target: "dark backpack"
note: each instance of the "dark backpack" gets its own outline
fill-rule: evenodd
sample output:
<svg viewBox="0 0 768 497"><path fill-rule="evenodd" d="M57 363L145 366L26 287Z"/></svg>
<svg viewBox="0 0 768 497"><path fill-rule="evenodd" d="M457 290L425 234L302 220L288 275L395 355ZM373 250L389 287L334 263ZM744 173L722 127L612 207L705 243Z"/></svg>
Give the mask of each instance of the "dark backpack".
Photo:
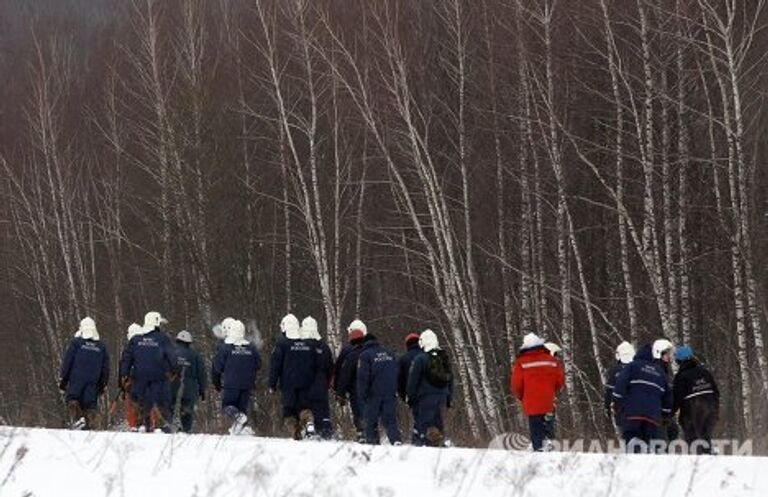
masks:
<svg viewBox="0 0 768 497"><path fill-rule="evenodd" d="M439 388L444 388L448 386L452 379L452 375L448 356L446 352L439 349L428 352L428 358L425 370L425 376L428 383L434 387Z"/></svg>

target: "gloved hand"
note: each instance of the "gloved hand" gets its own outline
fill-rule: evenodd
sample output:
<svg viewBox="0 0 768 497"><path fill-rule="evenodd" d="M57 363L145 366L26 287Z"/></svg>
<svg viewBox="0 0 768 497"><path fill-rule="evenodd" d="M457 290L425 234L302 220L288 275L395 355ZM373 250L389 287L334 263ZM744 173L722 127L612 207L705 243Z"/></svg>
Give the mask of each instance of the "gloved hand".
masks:
<svg viewBox="0 0 768 497"><path fill-rule="evenodd" d="M62 394L65 393L67 384L67 381L63 379L59 381L58 387L59 389Z"/></svg>

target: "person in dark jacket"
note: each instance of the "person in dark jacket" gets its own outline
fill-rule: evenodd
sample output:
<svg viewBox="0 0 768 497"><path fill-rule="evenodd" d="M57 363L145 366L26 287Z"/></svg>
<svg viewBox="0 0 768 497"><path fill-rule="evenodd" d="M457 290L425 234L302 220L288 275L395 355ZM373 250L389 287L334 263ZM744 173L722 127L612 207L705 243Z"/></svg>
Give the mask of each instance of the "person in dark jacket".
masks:
<svg viewBox="0 0 768 497"><path fill-rule="evenodd" d="M658 430L664 414L671 413L672 403L672 391L668 384L664 370L661 364L661 359L654 359L651 345L646 345L637 352L633 361L618 375L613 394L614 402L623 413L622 424L622 434L628 451L639 452L647 448L652 441L658 442L659 434ZM666 352L662 352L659 357L663 356Z"/></svg>
<svg viewBox="0 0 768 497"><path fill-rule="evenodd" d="M675 359L679 366L679 370L675 376L673 384L673 415L679 411L679 418L689 450L695 454L712 454L712 435L718 419L720 399L717 385L711 373L694 357L693 350L688 346L684 346L677 349L675 353Z"/></svg>
<svg viewBox="0 0 768 497"><path fill-rule="evenodd" d="M121 386L129 390L131 399L139 408L144 430L159 429L166 432L171 432L170 391L169 383L173 380L177 370L177 364L175 348L167 335L159 327L167 322L159 313L152 311L147 313L141 331L131 339L123 352L120 363ZM152 427L152 413L160 427Z"/></svg>
<svg viewBox="0 0 768 497"><path fill-rule="evenodd" d="M311 408L310 391L317 375L318 363L314 341L302 338L298 318L287 323L285 327L285 336L277 342L270 360L269 388L273 392L279 389L281 393L282 411L286 431L289 436L297 440L315 435L314 419Z"/></svg>
<svg viewBox="0 0 768 497"><path fill-rule="evenodd" d="M404 403L407 397L407 385L410 368L414 359L422 352L419 343L419 333L409 333L405 338L406 351L398 360L398 395ZM412 444L418 445L419 441L419 435L416 429L416 418L412 416ZM411 409L412 415L415 411Z"/></svg>
<svg viewBox="0 0 768 497"><path fill-rule="evenodd" d="M368 334L362 348L359 358L357 376L357 396L364 404L364 419L366 444L378 444L378 425L381 420L391 444L398 445L402 444L397 418L396 407L397 387L399 368L394 354L382 346L373 335Z"/></svg>
<svg viewBox="0 0 768 497"><path fill-rule="evenodd" d="M186 433L191 433L196 405L198 398L204 400L207 383L206 369L199 353L191 347L192 336L188 331L184 330L177 334L176 340L177 352L177 362L179 373L176 379L171 386L172 392L172 408L180 416L181 430Z"/></svg>
<svg viewBox="0 0 768 497"><path fill-rule="evenodd" d="M564 385L564 371L561 363L545 346L545 341L532 332L524 336L522 347L512 367L510 378L510 390L522 404L524 414L528 417L531 442L534 451L544 451L544 443L547 437L548 420L547 416L553 416L555 397Z"/></svg>
<svg viewBox="0 0 768 497"><path fill-rule="evenodd" d="M343 407L348 401L352 413L353 423L357 433L357 440L361 443L365 441L363 421L363 404L357 396L356 381L357 367L359 356L362 350L362 343L367 333L367 327L361 320L356 319L347 327L348 337L348 343L341 350L334 366L333 388L339 404Z"/></svg>
<svg viewBox="0 0 768 497"><path fill-rule="evenodd" d="M316 425L316 429L321 438L328 440L332 438L334 432L331 417L328 391L332 380L333 370L333 354L327 343L323 341L319 331L317 321L309 315L302 322L300 336L306 340L310 340L315 349L317 366L314 380L309 391L309 398L311 409Z"/></svg>
<svg viewBox="0 0 768 497"><path fill-rule="evenodd" d="M622 424L622 417L619 408L619 404L614 403L614 399L613 394L618 376L632 361L636 353L635 348L628 342L624 341L617 346L615 353L616 363L610 368L606 374L604 390L604 407L606 415L609 419L613 419L615 425L618 429Z"/></svg>
<svg viewBox="0 0 768 497"><path fill-rule="evenodd" d="M664 371L668 385L671 391L674 374L672 368L672 364L674 352L674 346L669 340L663 339L659 339L654 342L652 351L654 359L658 360ZM659 438L666 442L666 448L668 449L670 443L679 438L680 433L680 429L676 419L671 412L665 411L662 416L662 421L659 430Z"/></svg>
<svg viewBox="0 0 768 497"><path fill-rule="evenodd" d="M220 346L212 363L212 383L217 391L222 391L222 408L225 415L233 421L228 433L232 435L248 435L253 434L253 430L247 425L249 405L253 391L255 387L256 375L261 366L261 359L256 347L245 338L245 326L241 321L232 319L223 325L225 334L224 344Z"/></svg>
<svg viewBox="0 0 768 497"><path fill-rule="evenodd" d="M94 320L90 316L81 320L77 334L69 343L61 365L59 387L64 393L72 429L95 429L97 422L97 399L104 391L109 380L110 371L109 364L109 354L104 344L99 341L99 337Z"/></svg>
<svg viewBox="0 0 768 497"><path fill-rule="evenodd" d="M444 446L445 440L442 409L451 407L453 380L449 370L446 380L443 384L436 384L434 378L430 379L430 361L447 360L447 354L440 349L436 334L431 330L426 330L420 334L419 343L422 352L413 360L409 373L406 391L407 404L414 410L414 416L419 437L419 441L417 445Z"/></svg>

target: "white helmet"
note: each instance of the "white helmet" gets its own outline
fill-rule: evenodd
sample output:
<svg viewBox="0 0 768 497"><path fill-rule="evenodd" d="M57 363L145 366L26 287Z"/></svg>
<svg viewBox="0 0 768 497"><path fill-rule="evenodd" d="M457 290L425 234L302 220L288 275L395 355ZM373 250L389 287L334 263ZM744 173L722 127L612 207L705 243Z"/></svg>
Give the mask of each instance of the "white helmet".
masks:
<svg viewBox="0 0 768 497"><path fill-rule="evenodd" d="M80 322L78 331L81 338L85 339L98 340L99 338L95 322L92 318L88 317L84 317Z"/></svg>
<svg viewBox="0 0 768 497"><path fill-rule="evenodd" d="M145 315L143 328L146 332L151 331L158 327L162 324L168 323L167 319L161 316L159 312L154 311L150 311Z"/></svg>
<svg viewBox="0 0 768 497"><path fill-rule="evenodd" d="M227 343L238 345L245 345L250 343L245 337L246 328L243 322L239 320L233 320L230 333L227 336Z"/></svg>
<svg viewBox="0 0 768 497"><path fill-rule="evenodd" d="M367 327L364 322L358 319L354 319L347 328L347 332L350 333L353 331L358 331L362 332L363 336L367 335Z"/></svg>
<svg viewBox="0 0 768 497"><path fill-rule="evenodd" d="M438 338L435 333L431 329L427 329L420 334L419 339L419 346L426 352L439 348Z"/></svg>
<svg viewBox="0 0 768 497"><path fill-rule="evenodd" d="M298 318L293 314L289 313L282 318L280 325L280 330L287 338L292 339L296 339L300 338L300 324Z"/></svg>
<svg viewBox="0 0 768 497"><path fill-rule="evenodd" d="M670 352L674 349L674 345L670 341L666 339L659 339L654 341L652 347L652 355L654 359L661 359L666 352Z"/></svg>
<svg viewBox="0 0 768 497"><path fill-rule="evenodd" d="M127 340L131 340L134 336L142 334L142 328L139 324L135 323L133 323L128 327L127 334Z"/></svg>
<svg viewBox="0 0 768 497"><path fill-rule="evenodd" d="M318 329L318 323L313 317L309 316L302 321L300 333L301 338L305 339L320 340L321 338Z"/></svg>
<svg viewBox="0 0 768 497"><path fill-rule="evenodd" d="M192 340L192 335L186 330L182 330L177 334L176 339L178 341L188 343L192 343L193 339Z"/></svg>
<svg viewBox="0 0 768 497"><path fill-rule="evenodd" d="M547 348L552 356L559 356L562 352L562 348L556 344L552 342L548 342L544 344L545 348Z"/></svg>
<svg viewBox="0 0 768 497"><path fill-rule="evenodd" d="M623 341L617 346L615 356L617 360L624 364L629 364L634 358L636 352L634 346L627 341Z"/></svg>
<svg viewBox="0 0 768 497"><path fill-rule="evenodd" d="M545 344L544 340L534 333L529 333L524 336L522 345L520 350L526 350L534 347L541 346Z"/></svg>

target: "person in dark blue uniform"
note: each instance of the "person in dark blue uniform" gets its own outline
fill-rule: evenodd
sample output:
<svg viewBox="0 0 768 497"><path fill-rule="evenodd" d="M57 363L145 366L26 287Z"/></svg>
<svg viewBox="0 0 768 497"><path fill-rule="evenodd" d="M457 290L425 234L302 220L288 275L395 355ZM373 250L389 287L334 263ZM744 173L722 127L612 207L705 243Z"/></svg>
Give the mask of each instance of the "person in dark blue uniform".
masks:
<svg viewBox="0 0 768 497"><path fill-rule="evenodd" d="M98 332L94 320L87 316L81 322L76 336L70 341L61 364L59 388L64 392L71 429L95 429L97 424L97 399L104 391L109 380L110 371L109 362L109 354L104 344L100 342Z"/></svg>
<svg viewBox="0 0 768 497"><path fill-rule="evenodd" d="M309 392L309 397L311 408L317 431L320 437L327 440L332 438L334 432L331 417L329 402L329 390L333 373L333 355L329 346L322 338L319 332L317 321L310 316L303 319L301 327L301 335L303 339L311 340L315 348L317 365L315 377Z"/></svg>
<svg viewBox="0 0 768 497"><path fill-rule="evenodd" d="M402 443L397 419L396 404L399 368L394 354L382 346L373 335L369 333L364 341L358 362L357 380L357 396L364 405L365 434L366 444L378 444L378 425L380 419L385 429L389 442L394 445L398 445Z"/></svg>
<svg viewBox="0 0 768 497"><path fill-rule="evenodd" d="M310 396L310 392L316 377L318 361L314 340L306 339L302 337L298 319L282 319L285 336L278 341L273 351L270 362L269 389L274 392L279 389L281 393L282 413L287 434L297 440L306 437L313 437L315 433L314 419L311 408L312 404Z"/></svg>
<svg viewBox="0 0 768 497"><path fill-rule="evenodd" d="M195 410L198 399L205 400L205 392L207 385L207 377L206 370L201 356L191 345L193 340L191 335L188 331L184 330L177 334L176 340L177 354L177 363L179 374L171 386L172 394L172 406L175 413L180 417L181 430L186 433L191 433Z"/></svg>
<svg viewBox="0 0 768 497"><path fill-rule="evenodd" d="M233 421L228 433L235 435L248 435L253 434L253 430L248 426L248 413L251 397L255 388L256 375L261 366L260 356L255 346L245 338L245 325L239 320L225 321L225 337L224 344L220 346L213 360L212 369L212 382L217 391L222 391L222 407L225 415Z"/></svg>
<svg viewBox="0 0 768 497"><path fill-rule="evenodd" d="M143 426L146 431L154 430L171 431L170 386L177 372L176 350L170 339L161 329L161 325L168 322L158 312L152 311L147 313L141 331L131 339L123 352L120 363L121 384L125 387L130 385L130 398L139 408ZM152 416L153 412L157 426L153 426Z"/></svg>
<svg viewBox="0 0 768 497"><path fill-rule="evenodd" d="M334 366L333 388L339 404L342 407L349 402L358 442L365 442L363 420L363 405L357 395L356 381L357 367L359 356L362 350L362 344L367 334L367 327L361 320L356 319L347 327L348 337L348 342L341 350Z"/></svg>

